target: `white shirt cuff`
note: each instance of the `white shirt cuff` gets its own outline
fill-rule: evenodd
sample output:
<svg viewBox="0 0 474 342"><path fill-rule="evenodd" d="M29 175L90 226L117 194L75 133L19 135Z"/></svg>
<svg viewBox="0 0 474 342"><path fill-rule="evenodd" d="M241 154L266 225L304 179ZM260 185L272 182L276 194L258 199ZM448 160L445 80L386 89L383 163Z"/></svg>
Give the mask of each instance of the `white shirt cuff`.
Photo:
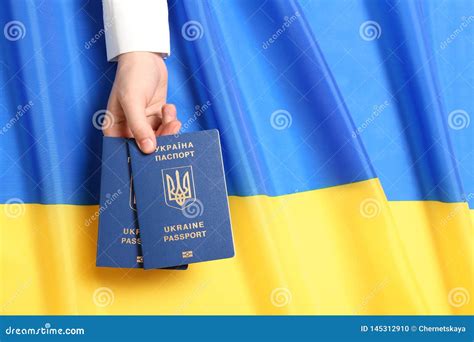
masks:
<svg viewBox="0 0 474 342"><path fill-rule="evenodd" d="M118 55L128 52L137 51L146 51L160 53L165 57L170 54L170 45L167 0L103 0L104 26L106 40L107 58L110 61L114 61Z"/></svg>

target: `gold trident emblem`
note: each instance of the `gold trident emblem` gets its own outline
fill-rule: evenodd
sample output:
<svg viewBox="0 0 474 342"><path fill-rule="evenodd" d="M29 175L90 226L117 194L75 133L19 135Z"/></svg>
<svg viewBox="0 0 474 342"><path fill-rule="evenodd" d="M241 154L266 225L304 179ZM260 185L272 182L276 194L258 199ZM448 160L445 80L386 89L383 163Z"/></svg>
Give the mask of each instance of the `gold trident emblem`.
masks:
<svg viewBox="0 0 474 342"><path fill-rule="evenodd" d="M183 167L179 168L163 170L166 182L165 192L166 202L168 206L174 207L178 209L182 209L184 205L192 203L191 199L194 199L194 182L192 174L192 167ZM171 202L175 202L178 206L174 206Z"/></svg>

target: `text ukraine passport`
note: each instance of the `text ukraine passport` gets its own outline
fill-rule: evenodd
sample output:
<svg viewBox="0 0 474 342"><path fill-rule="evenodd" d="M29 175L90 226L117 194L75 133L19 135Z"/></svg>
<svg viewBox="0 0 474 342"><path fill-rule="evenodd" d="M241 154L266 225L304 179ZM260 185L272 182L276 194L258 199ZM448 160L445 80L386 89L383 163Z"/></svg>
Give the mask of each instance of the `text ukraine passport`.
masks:
<svg viewBox="0 0 474 342"><path fill-rule="evenodd" d="M139 149L134 140L129 140L129 146L137 203L138 220L141 228L142 246L145 269L170 266L234 257L234 249L219 134L217 130L205 131L158 137L156 152L145 156Z"/></svg>
<svg viewBox="0 0 474 342"><path fill-rule="evenodd" d="M103 142L101 183L99 215L99 226L98 243L96 265L104 267L135 268L142 268L143 264L138 223L136 215L135 197L133 188L127 143L127 139L104 137ZM185 265L176 268L186 269Z"/></svg>

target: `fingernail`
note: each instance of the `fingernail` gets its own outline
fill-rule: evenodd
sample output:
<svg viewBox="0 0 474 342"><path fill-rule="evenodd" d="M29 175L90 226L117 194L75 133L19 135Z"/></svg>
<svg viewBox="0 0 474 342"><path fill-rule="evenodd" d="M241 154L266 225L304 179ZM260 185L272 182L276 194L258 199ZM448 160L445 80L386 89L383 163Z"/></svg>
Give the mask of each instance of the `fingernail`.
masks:
<svg viewBox="0 0 474 342"><path fill-rule="evenodd" d="M149 138L148 138L141 140L139 143L141 150L146 153L151 153L154 149L154 145L151 139Z"/></svg>

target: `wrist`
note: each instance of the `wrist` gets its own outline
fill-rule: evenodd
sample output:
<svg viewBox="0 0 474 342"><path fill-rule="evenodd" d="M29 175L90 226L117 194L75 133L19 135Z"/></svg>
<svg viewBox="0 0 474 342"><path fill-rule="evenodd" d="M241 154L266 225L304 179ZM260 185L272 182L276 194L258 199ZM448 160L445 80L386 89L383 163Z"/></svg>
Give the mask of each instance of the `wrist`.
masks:
<svg viewBox="0 0 474 342"><path fill-rule="evenodd" d="M164 59L162 53L145 51L133 51L129 52L123 53L116 57L118 62L131 59L151 58Z"/></svg>

